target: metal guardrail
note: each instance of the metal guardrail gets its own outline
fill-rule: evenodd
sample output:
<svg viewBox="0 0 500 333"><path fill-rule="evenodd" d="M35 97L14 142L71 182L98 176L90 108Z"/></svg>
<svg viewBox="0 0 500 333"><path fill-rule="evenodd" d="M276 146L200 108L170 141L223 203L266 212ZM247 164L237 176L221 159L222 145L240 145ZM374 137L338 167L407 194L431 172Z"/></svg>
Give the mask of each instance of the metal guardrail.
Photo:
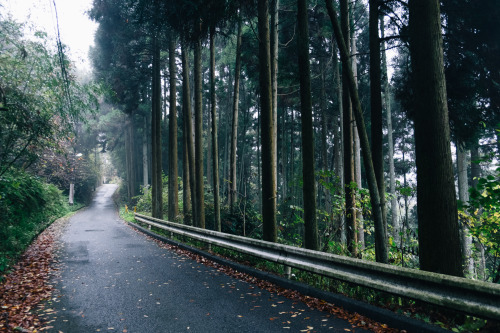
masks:
<svg viewBox="0 0 500 333"><path fill-rule="evenodd" d="M157 219L136 213L135 220L177 234L218 246L255 256L263 259L350 283L429 303L480 317L500 320L500 285L445 275L373 262L274 243L193 227Z"/></svg>

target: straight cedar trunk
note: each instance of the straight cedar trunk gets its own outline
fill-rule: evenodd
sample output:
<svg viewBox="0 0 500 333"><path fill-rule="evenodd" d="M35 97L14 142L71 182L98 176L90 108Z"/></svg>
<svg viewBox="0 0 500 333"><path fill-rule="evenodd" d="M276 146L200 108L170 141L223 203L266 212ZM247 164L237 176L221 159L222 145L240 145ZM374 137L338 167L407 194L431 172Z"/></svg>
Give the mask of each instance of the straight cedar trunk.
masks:
<svg viewBox="0 0 500 333"><path fill-rule="evenodd" d="M170 85L170 95L169 118L169 155L168 202L168 218L170 221L174 221L178 214L178 163L177 140L177 116L176 93L176 74L177 72L175 54L175 38L171 33L169 44L169 63Z"/></svg>
<svg viewBox="0 0 500 333"><path fill-rule="evenodd" d="M472 187L477 188L478 180L481 176L481 167L479 163L476 162L481 158L479 150L479 142L475 141L471 148L471 183ZM484 246L479 242L475 242L476 249L479 253L479 260L477 274L477 278L480 280L486 280L487 278L486 272L485 251Z"/></svg>
<svg viewBox="0 0 500 333"><path fill-rule="evenodd" d="M342 84L343 126L344 130L343 134L344 152L343 158L344 160L344 187L346 206L346 238L348 251L353 256L357 256L357 236L355 192L351 185L355 180L354 155L352 117L352 109L349 90L345 88L348 86L347 75L347 67L342 65ZM349 36L349 9L347 0L340 0L341 20L341 25L344 36ZM346 47L349 51L349 38L346 38Z"/></svg>
<svg viewBox="0 0 500 333"><path fill-rule="evenodd" d="M136 180L135 162L134 155L135 148L134 141L133 112L127 115L126 126L125 147L126 145L126 159L127 181L127 193L129 202L136 194L135 188Z"/></svg>
<svg viewBox="0 0 500 333"><path fill-rule="evenodd" d="M369 0L369 39L370 61L370 94L371 116L371 137L373 165L378 187L380 202L380 207L382 215L382 228L375 228L375 237L379 239L387 239L387 224L386 219L385 196L384 164L383 151L383 128L381 78L381 57L380 42L378 30L379 14L379 0ZM376 236L380 233L384 234Z"/></svg>
<svg viewBox="0 0 500 333"><path fill-rule="evenodd" d="M196 197L196 216L197 220L195 223L196 226L205 229L204 196L204 183L203 144L203 127L202 104L202 80L201 57L202 48L201 47L201 40L199 37L194 46L194 76L195 98L195 171L196 175L195 177L196 189L195 193Z"/></svg>
<svg viewBox="0 0 500 333"><path fill-rule="evenodd" d="M190 74L188 58L188 51L187 51L184 43L181 43L181 50L182 66L183 70L182 74L183 80L183 100L184 134L185 146L186 150L185 155L185 163L187 166L188 176L183 178L190 180L184 186L189 187L191 202L192 213L191 220L192 225L197 226L196 196L195 171L194 153L193 132L191 108L191 91L189 77Z"/></svg>
<svg viewBox="0 0 500 333"><path fill-rule="evenodd" d="M183 191L183 211L184 221L183 221L185 225L192 225L192 216L191 212L192 208L191 201L191 195L190 180L189 167L188 146L186 130L186 124L187 123L183 122L184 126L183 127L183 136L182 140L183 144L183 171L182 169L183 175L183 183L182 187Z"/></svg>
<svg viewBox="0 0 500 333"><path fill-rule="evenodd" d="M277 132L277 126L278 92L278 52L279 38L278 32L279 10L279 0L270 0L270 47L271 75L272 97L273 133L272 135L274 139L273 144L273 150L272 154L274 159L273 163L275 167L274 171L275 187L277 192L277 165L278 167L277 158L278 157L277 150L278 135Z"/></svg>
<svg viewBox="0 0 500 333"><path fill-rule="evenodd" d="M312 112L310 72L309 53L309 36L307 6L307 0L298 0L298 10L297 14L298 24L298 59L300 83L301 117L302 135L303 192L305 235L304 244L307 249L318 250L319 246L318 239L318 231L316 215L316 192L315 169L314 164L315 160L314 149L314 138Z"/></svg>
<svg viewBox="0 0 500 333"><path fill-rule="evenodd" d="M142 143L143 173L143 185L145 190L145 192L148 185L149 178L148 171L149 173L148 160L148 150L147 129L147 118L148 117L144 116L144 126L142 139Z"/></svg>
<svg viewBox="0 0 500 333"><path fill-rule="evenodd" d="M355 182L358 190L362 189L361 154L360 140L355 120L352 121L353 141L354 166ZM362 253L365 248L364 218L361 210L355 208L356 220L356 232L358 248L358 257L362 258ZM352 27L349 32L350 33L351 57L351 63L354 79L356 89L358 89L357 54L357 48L354 28ZM353 9L349 11L350 19L349 24L353 26L352 20L354 21Z"/></svg>
<svg viewBox="0 0 500 333"><path fill-rule="evenodd" d="M215 230L221 232L220 207L219 181L218 148L217 125L216 103L215 80L215 49L214 44L215 26L212 26L210 33L210 99L212 123L212 165L213 177L214 205Z"/></svg>
<svg viewBox="0 0 500 333"><path fill-rule="evenodd" d="M237 201L237 184L236 159L237 145L238 123L239 99L241 68L241 55L242 33L242 27L241 18L238 19L238 27L236 51L235 76L234 82L233 103L233 113L232 122L231 141L230 164L230 182L229 201L231 214L234 214L234 206Z"/></svg>
<svg viewBox="0 0 500 333"><path fill-rule="evenodd" d="M153 66L152 70L153 74L152 87L152 169L152 215L154 218L163 219L162 183L162 161L161 138L161 119L162 115L161 100L161 83L160 60L160 50L158 38L154 35L153 40Z"/></svg>
<svg viewBox="0 0 500 333"><path fill-rule="evenodd" d="M387 124L387 128L388 132L387 136L388 142L388 160L389 166L390 188L390 193L392 194L391 205L391 224L393 228L393 234L395 243L400 245L400 235L401 229L398 217L395 174L394 157L394 147L392 123L391 102L390 94L391 94L387 68L387 62L385 48L385 43L384 45L384 50L382 54L382 70L384 78L384 89ZM383 15L380 19L380 24L381 38L384 38L385 30L384 18Z"/></svg>
<svg viewBox="0 0 500 333"><path fill-rule="evenodd" d="M458 221L455 189L450 144L450 136L444 68L439 0L409 0L410 50L413 78L415 109L415 120L414 118L417 174L417 207L419 234L419 254L420 268L423 270L463 277L462 262L462 253Z"/></svg>
<svg viewBox="0 0 500 333"><path fill-rule="evenodd" d="M467 173L467 151L461 144L457 144L456 147L457 174L459 195L458 198L463 204L467 204L469 201L469 189ZM462 239L462 251L464 255L464 276L472 276L474 273L474 261L472 255L472 237L469 233L469 229L465 223L463 223L461 231Z"/></svg>
<svg viewBox="0 0 500 333"><path fill-rule="evenodd" d="M335 142L334 151L334 163L335 173L339 179L340 189L336 194L341 196L344 188L344 165L343 154L344 150L342 137L344 132L343 125L343 115L342 92L342 86L340 74L340 70L341 64L338 60L337 55L337 46L335 42L333 42L333 53L335 77L334 78L334 86L337 94L338 106L337 112L339 117L335 116L336 122L334 125L334 138ZM345 214L339 214L336 227L338 231L338 239L342 244L346 243Z"/></svg>
<svg viewBox="0 0 500 333"><path fill-rule="evenodd" d="M336 13L331 0L325 0L340 52L343 67L346 67L347 73L347 86L349 90L358 129L363 156L364 165L366 172L370 195L370 199L372 207L372 214L374 221L375 228L383 229L383 222L382 213L380 207L380 200L377 183L372 160L371 152L358 93L356 88L351 66L349 60L349 54L337 18ZM377 233L375 239L375 249L377 262L388 263L387 239L381 237L383 233ZM346 131L345 126L343 131Z"/></svg>
<svg viewBox="0 0 500 333"><path fill-rule="evenodd" d="M259 46L259 81L260 91L261 119L262 167L262 205L263 227L263 237L265 241L277 242L276 209L276 171L275 160L273 155L275 138L273 134L272 90L271 79L270 42L269 19L269 0L258 0L258 24Z"/></svg>

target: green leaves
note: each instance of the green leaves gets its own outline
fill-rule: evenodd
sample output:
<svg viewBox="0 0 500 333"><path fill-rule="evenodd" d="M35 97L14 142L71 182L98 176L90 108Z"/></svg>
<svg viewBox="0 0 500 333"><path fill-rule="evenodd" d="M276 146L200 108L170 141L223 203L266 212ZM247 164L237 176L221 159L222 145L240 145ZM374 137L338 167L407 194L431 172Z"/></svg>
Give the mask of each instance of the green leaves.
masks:
<svg viewBox="0 0 500 333"><path fill-rule="evenodd" d="M58 54L53 51L53 47L49 44L46 32L35 32L34 37L26 38L23 33L24 25L6 19L0 21L0 90L2 99L0 117L0 176L7 171L9 167L17 165L29 166L40 156L45 148L53 147L57 141L68 136L76 122L82 120L84 115L96 108L97 102L96 96L99 92L95 86L78 84L73 74L69 71L69 82L64 80L58 61ZM66 83L72 100L71 106L65 97ZM66 60L65 65L67 69L71 69L71 64Z"/></svg>

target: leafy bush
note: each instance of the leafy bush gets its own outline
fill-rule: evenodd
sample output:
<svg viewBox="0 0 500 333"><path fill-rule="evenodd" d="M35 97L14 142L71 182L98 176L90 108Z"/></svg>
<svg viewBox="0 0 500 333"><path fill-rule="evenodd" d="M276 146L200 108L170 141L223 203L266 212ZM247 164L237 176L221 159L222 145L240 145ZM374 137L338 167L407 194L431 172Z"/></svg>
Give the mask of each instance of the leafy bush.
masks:
<svg viewBox="0 0 500 333"><path fill-rule="evenodd" d="M38 178L23 172L10 169L0 179L0 210L3 216L0 225L0 238L2 241L0 244L0 273L6 269L10 261L20 254L43 229L59 217L64 215L69 211L65 199L62 195L60 190L53 185L45 184Z"/></svg>

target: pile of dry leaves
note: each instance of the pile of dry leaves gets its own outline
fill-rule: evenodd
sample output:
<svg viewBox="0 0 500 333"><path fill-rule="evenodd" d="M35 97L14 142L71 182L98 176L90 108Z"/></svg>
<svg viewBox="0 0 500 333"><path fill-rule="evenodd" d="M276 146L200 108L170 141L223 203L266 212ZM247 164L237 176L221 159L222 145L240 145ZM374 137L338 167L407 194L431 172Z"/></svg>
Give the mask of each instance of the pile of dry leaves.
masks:
<svg viewBox="0 0 500 333"><path fill-rule="evenodd" d="M52 293L53 287L49 282L54 270L56 240L58 239L66 220L60 219L54 223L38 236L38 238L33 242L10 272L4 279L0 285L0 332L9 332L13 331L24 332L38 332L44 330L43 323L37 314L37 308L42 301L49 299Z"/></svg>

